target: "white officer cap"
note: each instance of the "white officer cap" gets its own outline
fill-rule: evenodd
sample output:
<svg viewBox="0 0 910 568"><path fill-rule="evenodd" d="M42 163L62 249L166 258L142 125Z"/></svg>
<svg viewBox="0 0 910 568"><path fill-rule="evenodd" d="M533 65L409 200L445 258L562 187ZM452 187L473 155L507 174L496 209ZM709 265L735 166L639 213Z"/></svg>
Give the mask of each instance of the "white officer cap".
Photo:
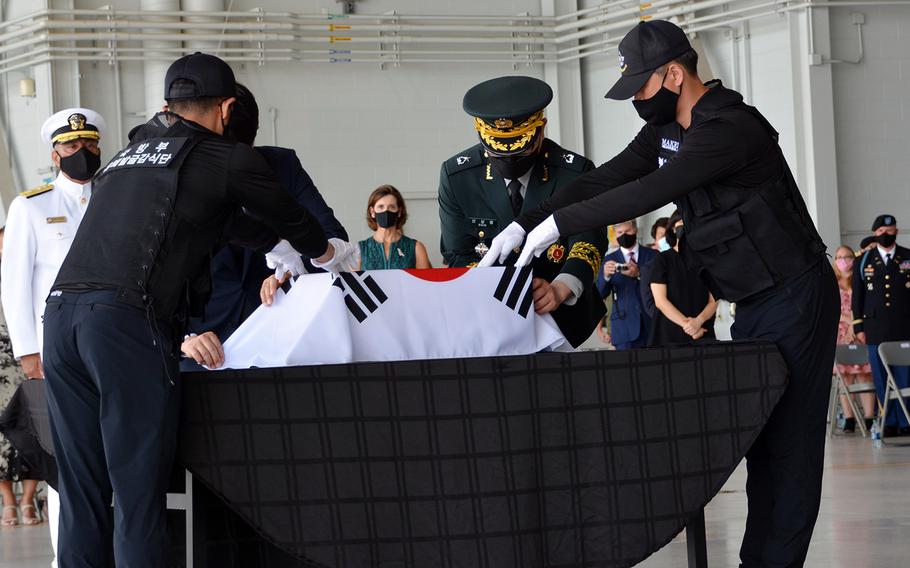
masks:
<svg viewBox="0 0 910 568"><path fill-rule="evenodd" d="M107 126L102 116L94 110L83 108L69 108L55 113L45 121L41 129L41 137L44 142L51 145L80 138L99 140Z"/></svg>

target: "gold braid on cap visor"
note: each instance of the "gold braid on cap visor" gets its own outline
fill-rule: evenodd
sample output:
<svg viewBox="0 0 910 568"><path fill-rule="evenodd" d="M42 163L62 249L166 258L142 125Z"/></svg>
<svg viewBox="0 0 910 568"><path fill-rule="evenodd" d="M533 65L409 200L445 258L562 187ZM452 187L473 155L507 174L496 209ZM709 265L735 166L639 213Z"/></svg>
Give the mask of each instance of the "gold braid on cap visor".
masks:
<svg viewBox="0 0 910 568"><path fill-rule="evenodd" d="M64 132L52 138L52 144L62 143L81 138L86 139L100 140L100 135L98 131L94 130L80 130L78 131Z"/></svg>
<svg viewBox="0 0 910 568"><path fill-rule="evenodd" d="M484 143L494 151L509 152L521 149L529 143L534 137L538 128L545 125L543 109L513 129L498 129L479 118L475 118L475 127ZM520 138L509 144L501 142L497 139L507 139Z"/></svg>

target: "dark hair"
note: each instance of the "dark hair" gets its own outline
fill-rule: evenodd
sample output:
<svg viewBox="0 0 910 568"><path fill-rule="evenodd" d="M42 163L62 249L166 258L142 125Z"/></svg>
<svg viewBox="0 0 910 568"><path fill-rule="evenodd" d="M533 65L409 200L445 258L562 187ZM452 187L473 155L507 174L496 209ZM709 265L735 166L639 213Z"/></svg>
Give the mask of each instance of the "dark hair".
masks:
<svg viewBox="0 0 910 568"><path fill-rule="evenodd" d="M220 104L226 98L222 97L193 97L189 98L166 99L169 110L177 114L206 112L212 107ZM186 79L176 79L171 86L171 92L179 92L188 90L192 91L195 87L195 83Z"/></svg>
<svg viewBox="0 0 910 568"><path fill-rule="evenodd" d="M683 219L680 212L677 208L668 219L665 236L668 244L672 247L676 246L677 240L674 226Z"/></svg>
<svg viewBox="0 0 910 568"><path fill-rule="evenodd" d="M375 220L370 213L370 209L381 199L386 196L391 195L395 197L398 205L398 220L395 228L401 229L405 225L408 216L405 202L402 195L394 186L386 184L379 187L370 194L366 211L366 218L368 226L372 230L377 230L378 226Z"/></svg>
<svg viewBox="0 0 910 568"><path fill-rule="evenodd" d="M668 223L669 217L662 217L657 219L654 223L651 228L650 233L652 239L656 239L657 228L663 228L666 230L668 227Z"/></svg>
<svg viewBox="0 0 910 568"><path fill-rule="evenodd" d="M671 63L676 63L680 65L689 73L693 75L697 75L698 53L693 49L689 49L689 50L673 60Z"/></svg>
<svg viewBox="0 0 910 568"><path fill-rule="evenodd" d="M230 134L239 142L252 146L255 140L257 132L259 128L259 108L255 98L251 91L241 83L236 83L236 101L232 107L230 120L228 127Z"/></svg>

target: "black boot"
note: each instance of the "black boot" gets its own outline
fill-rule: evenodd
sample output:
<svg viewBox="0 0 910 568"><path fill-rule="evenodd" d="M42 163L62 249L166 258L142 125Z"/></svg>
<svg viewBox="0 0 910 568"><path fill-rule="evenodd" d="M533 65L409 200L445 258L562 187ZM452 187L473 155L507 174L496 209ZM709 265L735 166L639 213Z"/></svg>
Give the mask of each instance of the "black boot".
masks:
<svg viewBox="0 0 910 568"><path fill-rule="evenodd" d="M867 418L864 420L867 432L871 430L874 419L872 418Z"/></svg>
<svg viewBox="0 0 910 568"><path fill-rule="evenodd" d="M844 433L851 433L855 432L856 422L855 418L846 418L843 429Z"/></svg>

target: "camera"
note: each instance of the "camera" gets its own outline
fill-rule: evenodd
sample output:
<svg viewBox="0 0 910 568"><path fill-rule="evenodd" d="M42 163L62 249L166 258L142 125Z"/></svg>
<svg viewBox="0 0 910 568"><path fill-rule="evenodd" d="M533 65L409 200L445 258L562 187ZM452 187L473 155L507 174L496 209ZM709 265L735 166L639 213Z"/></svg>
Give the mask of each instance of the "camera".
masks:
<svg viewBox="0 0 910 568"><path fill-rule="evenodd" d="M624 263L617 263L616 266L616 271L619 272L623 272L627 270L628 270L628 265Z"/></svg>

